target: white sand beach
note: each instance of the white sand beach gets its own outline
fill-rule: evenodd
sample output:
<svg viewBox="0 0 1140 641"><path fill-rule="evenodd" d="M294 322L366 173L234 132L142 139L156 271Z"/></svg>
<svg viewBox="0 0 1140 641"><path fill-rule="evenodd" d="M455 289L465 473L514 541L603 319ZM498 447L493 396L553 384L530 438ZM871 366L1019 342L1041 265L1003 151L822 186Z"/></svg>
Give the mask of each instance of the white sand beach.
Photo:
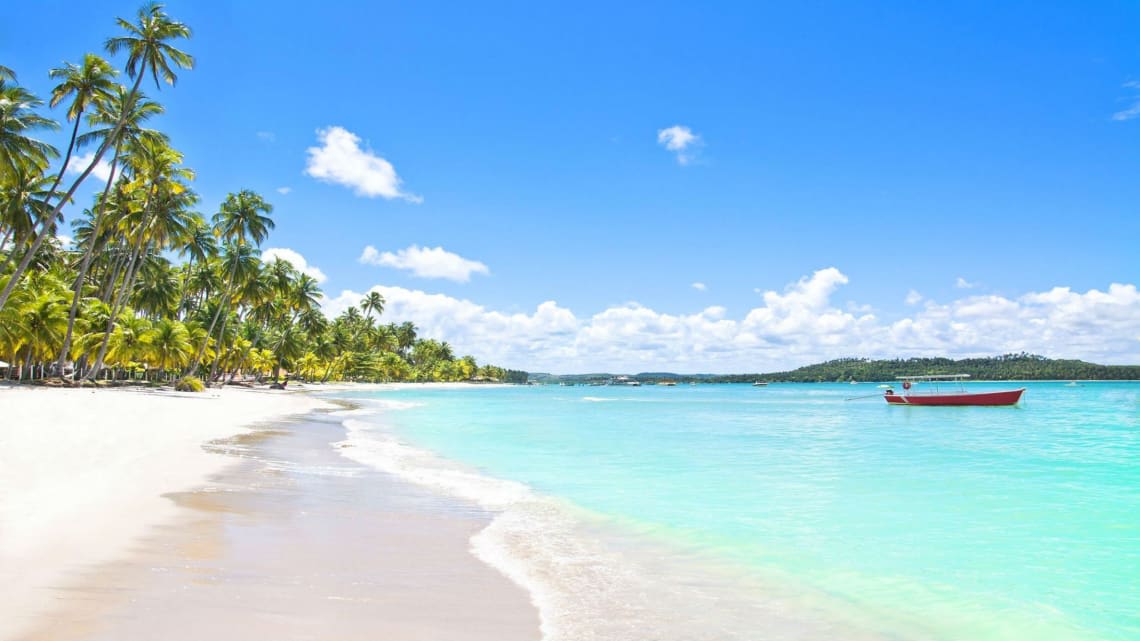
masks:
<svg viewBox="0 0 1140 641"><path fill-rule="evenodd" d="M311 411L326 403L306 394L228 388L193 395L127 390L52 389L0 386L0 639L12 639L54 605L55 594L76 571L123 556L148 529L173 518L179 508L163 495L196 487L234 460L203 450L204 442L241 433L249 426Z"/></svg>

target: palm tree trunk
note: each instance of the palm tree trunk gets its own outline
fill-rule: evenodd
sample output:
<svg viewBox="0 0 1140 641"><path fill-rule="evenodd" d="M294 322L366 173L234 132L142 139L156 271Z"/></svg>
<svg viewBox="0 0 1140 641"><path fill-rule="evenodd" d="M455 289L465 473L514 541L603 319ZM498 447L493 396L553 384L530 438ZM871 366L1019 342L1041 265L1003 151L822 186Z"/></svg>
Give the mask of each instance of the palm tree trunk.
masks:
<svg viewBox="0 0 1140 641"><path fill-rule="evenodd" d="M73 297L69 312L68 325L57 362L57 368L62 379L64 365L69 351L75 322L86 276L92 260L102 224L106 200L113 182L115 170L121 146L117 145L111 164L111 171L106 183L103 194L96 208L92 232L88 240L88 245L84 253L73 290Z"/></svg>
<svg viewBox="0 0 1140 641"><path fill-rule="evenodd" d="M186 273L180 289L180 296L179 301L174 311L176 320L182 320L181 311L186 300L186 296L188 289L189 280L191 275L193 263L193 255L191 255L186 266L185 271Z"/></svg>
<svg viewBox="0 0 1140 641"><path fill-rule="evenodd" d="M118 281L119 275L126 261L127 253L119 252L120 255L115 257L112 267L106 280L102 286L102 291L99 296L100 301L109 304L112 296L115 290L115 283Z"/></svg>
<svg viewBox="0 0 1140 641"><path fill-rule="evenodd" d="M115 127L99 147L94 158L52 210L41 222L42 228L37 234L34 241L15 270L12 274L8 283L0 294L0 310L3 309L16 285L46 238L52 223L60 213L65 204L70 201L79 187L91 173L118 137L126 120L127 112L125 108L121 113ZM144 66L139 72L131 91L124 102L125 106L131 104L138 92L139 87L146 70ZM65 165L60 172L61 177L66 167ZM78 127L78 117L76 121Z"/></svg>
<svg viewBox="0 0 1140 641"><path fill-rule="evenodd" d="M227 312L223 318L218 340L219 348L217 352L213 363L211 367L211 371L208 380L213 380L216 375L218 366L222 355L221 343L224 336L224 333L228 323L228 309Z"/></svg>
<svg viewBox="0 0 1140 641"><path fill-rule="evenodd" d="M111 314L108 318L103 339L94 364L88 375L89 380L93 380L102 368L109 345L109 341L113 330L115 321L125 305L129 290L133 286L137 271L137 266L141 261L137 260L142 251L144 245L149 245L149 242L139 244L134 251L122 286L112 304Z"/></svg>
<svg viewBox="0 0 1140 641"><path fill-rule="evenodd" d="M213 317L205 339L188 370L189 375L195 375L203 357L209 341L223 308L228 307L228 300L233 296L230 293L236 272L237 263L236 260L233 264L227 281L227 285L224 291L226 295L225 298L226 303L220 304Z"/></svg>

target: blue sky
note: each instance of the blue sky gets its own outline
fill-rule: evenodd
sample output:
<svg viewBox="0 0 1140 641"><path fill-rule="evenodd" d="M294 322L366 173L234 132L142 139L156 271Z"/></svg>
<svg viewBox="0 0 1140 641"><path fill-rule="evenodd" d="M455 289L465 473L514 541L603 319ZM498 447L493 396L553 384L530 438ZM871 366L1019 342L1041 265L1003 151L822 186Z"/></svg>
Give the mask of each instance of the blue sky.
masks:
<svg viewBox="0 0 1140 641"><path fill-rule="evenodd" d="M975 355L1019 350L1109 362L1140 362L1139 218L1140 108L1140 11L1135 3L955 3L692 3L440 4L169 2L166 10L195 29L183 48L197 57L197 67L156 95L168 110L160 124L196 171L206 215L232 190L254 188L273 202L278 227L264 247L290 250L321 271L331 313L378 285L389 299L389 320L410 320L478 358L525 369L735 371L785 367L838 356ZM96 49L137 2L26 4L9 8L0 32L0 60L41 96L51 89L46 70Z"/></svg>

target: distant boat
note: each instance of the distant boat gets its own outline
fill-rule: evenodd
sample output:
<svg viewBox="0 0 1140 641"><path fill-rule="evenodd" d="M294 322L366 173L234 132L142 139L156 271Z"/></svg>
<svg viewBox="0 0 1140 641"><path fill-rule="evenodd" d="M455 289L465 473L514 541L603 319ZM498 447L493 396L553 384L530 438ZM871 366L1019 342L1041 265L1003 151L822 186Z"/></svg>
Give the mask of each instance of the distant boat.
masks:
<svg viewBox="0 0 1140 641"><path fill-rule="evenodd" d="M670 381L662 381L658 383L659 385L664 386L675 386L678 384L674 381L668 380Z"/></svg>
<svg viewBox="0 0 1140 641"><path fill-rule="evenodd" d="M762 381L757 381L752 384L752 386L757 387L764 387L768 386L768 382Z"/></svg>
<svg viewBox="0 0 1140 641"><path fill-rule="evenodd" d="M1068 387L1079 387L1080 385L1075 381L1071 381L1065 385Z"/></svg>
<svg viewBox="0 0 1140 641"><path fill-rule="evenodd" d="M1018 403L1026 388L986 392L968 392L962 384L969 374L899 377L902 382L903 394L896 393L893 388L887 388L883 396L889 405L954 406L1010 406ZM928 392L915 392L911 390L918 383L928 383L934 388ZM939 386L952 385L953 391L943 391Z"/></svg>
<svg viewBox="0 0 1140 641"><path fill-rule="evenodd" d="M858 385L860 383L857 381L853 380L848 384L854 385Z"/></svg>

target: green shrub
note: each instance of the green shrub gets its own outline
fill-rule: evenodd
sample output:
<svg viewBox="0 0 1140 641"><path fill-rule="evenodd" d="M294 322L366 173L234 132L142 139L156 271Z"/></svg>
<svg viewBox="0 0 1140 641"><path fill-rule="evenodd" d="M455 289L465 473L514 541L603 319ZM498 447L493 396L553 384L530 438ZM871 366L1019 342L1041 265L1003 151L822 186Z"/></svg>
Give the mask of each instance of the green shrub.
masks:
<svg viewBox="0 0 1140 641"><path fill-rule="evenodd" d="M185 376L176 382L175 387L176 391L195 392L201 392L205 390L205 385L200 379L194 376Z"/></svg>

